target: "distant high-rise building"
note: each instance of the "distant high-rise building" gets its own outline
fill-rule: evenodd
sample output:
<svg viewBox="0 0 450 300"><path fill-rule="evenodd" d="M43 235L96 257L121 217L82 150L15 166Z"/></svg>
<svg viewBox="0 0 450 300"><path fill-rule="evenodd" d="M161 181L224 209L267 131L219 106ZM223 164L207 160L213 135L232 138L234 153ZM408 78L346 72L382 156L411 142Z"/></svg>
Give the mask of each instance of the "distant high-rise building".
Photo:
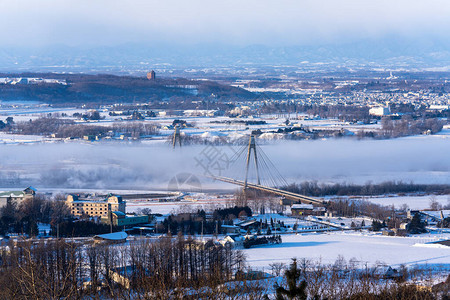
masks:
<svg viewBox="0 0 450 300"><path fill-rule="evenodd" d="M150 80L155 80L156 78L155 72L153 69L152 71L147 73L147 78Z"/></svg>

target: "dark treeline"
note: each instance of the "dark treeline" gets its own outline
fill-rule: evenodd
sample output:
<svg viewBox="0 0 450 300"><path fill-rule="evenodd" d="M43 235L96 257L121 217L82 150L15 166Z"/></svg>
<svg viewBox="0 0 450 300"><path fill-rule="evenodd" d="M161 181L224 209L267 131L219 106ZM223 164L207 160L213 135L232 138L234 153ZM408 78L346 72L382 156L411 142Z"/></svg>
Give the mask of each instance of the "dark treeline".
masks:
<svg viewBox="0 0 450 300"><path fill-rule="evenodd" d="M67 85L46 83L32 84L0 84L0 93L3 100L37 100L47 103L66 105L82 103L98 104L115 103L131 103L137 101L141 102L158 101L175 98L183 98L198 101L210 98L213 93L215 99L225 98L228 102L229 98L244 99L252 99L256 97L253 93L239 88L210 81L198 81L181 78L162 78L157 76L157 80L149 80L145 77L119 76L103 74L94 75L80 74L53 74L26 73L22 74L9 74L4 77L33 77L66 80ZM196 86L194 94L190 86Z"/></svg>
<svg viewBox="0 0 450 300"><path fill-rule="evenodd" d="M51 228L50 235L54 236L63 237L74 237L93 236L91 235L110 233L112 228L113 233L122 229L115 226L111 227L110 225L101 223L97 223L87 220L74 221L70 219L60 223L52 225Z"/></svg>
<svg viewBox="0 0 450 300"><path fill-rule="evenodd" d="M278 244L282 243L282 240L280 235L274 235L272 236L265 236L252 239L253 238L247 238L244 240L243 247L247 249L252 247L253 246L269 244Z"/></svg>
<svg viewBox="0 0 450 300"><path fill-rule="evenodd" d="M103 136L111 136L123 134L133 137L138 137L148 135L155 135L159 134L159 127L155 124L145 124L140 122L120 123L115 123L109 126L89 125L77 124L71 120L49 117L44 117L28 121L13 123L0 129L20 134L35 135L48 135L53 134L59 138L68 138L72 137L76 138L80 138L84 136L94 135Z"/></svg>
<svg viewBox="0 0 450 300"><path fill-rule="evenodd" d="M279 102L272 102L270 103L264 103L260 109L260 113L287 113L291 114L300 113L307 113L308 115L319 116L322 118L335 118L344 121L362 121L368 123L373 117L369 115L369 111L370 107L366 106L352 105L325 105L313 104L309 105L303 104L299 104L292 102L283 103Z"/></svg>
<svg viewBox="0 0 450 300"><path fill-rule="evenodd" d="M231 208L224 208L216 209L213 214L213 219L222 220L232 220L238 217L245 216L252 216L252 211L248 206L242 207L235 206Z"/></svg>
<svg viewBox="0 0 450 300"><path fill-rule="evenodd" d="M427 267L406 267L401 265L396 269L390 269L381 262L371 267L354 259L347 261L340 255L334 263L328 264L307 259L295 260L288 268L282 263L271 263L272 275L276 276L285 275L277 279L251 282L247 281L250 273L246 273L245 258L242 252L218 245L210 241L204 243L178 236L178 238L167 237L153 241L143 240L134 242L127 246L113 245L80 244L61 240L51 240L36 242L25 241L0 248L0 299L274 299L326 299L397 299L401 300L418 299L448 299L450 288L450 279L436 284L435 276L442 275L442 270L435 266ZM271 281L275 283L275 289L271 291L268 285Z"/></svg>
<svg viewBox="0 0 450 300"><path fill-rule="evenodd" d="M41 194L37 194L34 199L27 199L18 204L10 198L7 201L6 205L0 208L0 235L18 234L28 236L35 236L39 235L37 223L50 224L50 232L41 232L45 235L48 234L57 237L69 237L88 236L97 234L108 233L111 231L111 226L103 224L98 224L91 220L87 216L83 216L77 221L71 216L70 211L64 200L64 195L57 195L52 199L48 198ZM113 231L117 231L119 228L112 227Z"/></svg>
<svg viewBox="0 0 450 300"><path fill-rule="evenodd" d="M350 217L354 217L359 215L363 215L374 219L383 220L387 219L392 216L393 212L392 207L384 206L377 204L372 203L368 201L355 201L344 199L346 200L341 199L336 201L330 201L327 208L328 210L338 216Z"/></svg>
<svg viewBox="0 0 450 300"><path fill-rule="evenodd" d="M360 106L338 105L314 105L309 108L306 106L298 108L303 110L299 111L305 112L310 115L319 116L322 118L335 118L341 121L353 122L356 121L361 121L365 123L369 123L372 118L369 114L369 107L364 106Z"/></svg>
<svg viewBox="0 0 450 300"><path fill-rule="evenodd" d="M157 232L164 233L170 233L174 235L180 232L187 235L202 234L220 234L221 225L233 225L233 220L239 217L247 217L252 215L252 211L248 206L242 207L235 206L234 208L216 209L211 218L207 218L204 210L200 210L195 213L182 213L175 215L171 215L162 222L162 224L158 224Z"/></svg>
<svg viewBox="0 0 450 300"><path fill-rule="evenodd" d="M8 251L4 247L0 251L0 299L146 299L182 299L178 297L191 294L193 299L198 299L200 291L204 298L214 299L218 292L225 296L227 292L216 289L217 286L231 280L244 269L245 259L242 253L209 241L204 243L180 236L176 239L169 237L152 241L146 240L133 242L128 246L121 246L78 244L62 240L50 241L10 243Z"/></svg>
<svg viewBox="0 0 450 300"><path fill-rule="evenodd" d="M367 183L363 185L350 184L346 183L326 184L320 184L315 181L307 181L299 184L291 184L281 188L284 190L310 196L349 196L353 195L362 196L369 196L398 193L415 193L420 192L440 194L450 194L450 185L444 184L421 184L407 183L400 181L388 181L376 184L371 183Z"/></svg>
<svg viewBox="0 0 450 300"><path fill-rule="evenodd" d="M64 201L55 196L56 199L48 199L38 193L33 199L27 199L18 204L10 198L7 201L6 205L0 209L0 234L4 235L10 233L25 234L30 236L34 236L38 234L37 223L43 223L55 225L61 222L70 216L70 211Z"/></svg>

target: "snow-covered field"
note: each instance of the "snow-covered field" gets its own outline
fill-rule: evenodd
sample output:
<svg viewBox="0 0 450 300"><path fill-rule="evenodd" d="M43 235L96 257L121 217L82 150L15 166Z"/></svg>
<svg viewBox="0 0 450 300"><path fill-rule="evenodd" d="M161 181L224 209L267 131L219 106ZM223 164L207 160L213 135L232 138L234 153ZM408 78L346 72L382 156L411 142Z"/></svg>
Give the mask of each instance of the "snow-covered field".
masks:
<svg viewBox="0 0 450 300"><path fill-rule="evenodd" d="M366 233L344 232L331 232L318 234L291 234L282 236L283 244L260 246L243 250L250 266L268 271L270 263L279 262L288 264L292 258L304 258L316 261L320 261L325 264L333 264L340 255L348 262L352 258L362 265L366 263L370 266L381 263L393 266L404 264L408 266L426 264L430 265L441 264L450 269L450 247L425 244L426 243L443 239L450 239L450 234L440 235L425 235L410 237L394 237L377 235Z"/></svg>
<svg viewBox="0 0 450 300"><path fill-rule="evenodd" d="M431 207L430 206L430 201L434 200L444 206L450 203L450 195L443 195L409 196L399 196L393 195L389 197L382 196L384 197L363 197L360 199L385 206L389 206L394 205L395 208L400 208L404 204L408 205L409 208L413 210L419 210Z"/></svg>

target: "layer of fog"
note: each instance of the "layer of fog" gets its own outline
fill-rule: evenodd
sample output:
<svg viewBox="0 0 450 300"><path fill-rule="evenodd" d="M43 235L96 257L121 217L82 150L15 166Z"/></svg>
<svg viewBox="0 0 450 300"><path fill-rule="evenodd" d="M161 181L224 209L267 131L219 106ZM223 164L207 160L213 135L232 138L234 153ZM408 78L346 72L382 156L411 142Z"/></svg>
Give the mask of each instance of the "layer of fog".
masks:
<svg viewBox="0 0 450 300"><path fill-rule="evenodd" d="M24 187L30 185L40 188L58 188L166 190L171 179L182 173L194 174L200 180L202 188L235 188L227 184L212 181L202 176L209 174L227 176L244 179L244 162L227 165L237 147L195 146L173 149L167 144L69 143L60 144L0 145L0 187ZM264 152L288 182L316 181L325 183L342 182L352 183L379 182L393 180L420 183L450 183L450 139L443 138L426 137L376 141L372 140L330 140L287 142L283 141L261 146ZM178 184L188 190L190 182L182 182L177 178ZM262 176L268 176L263 172Z"/></svg>

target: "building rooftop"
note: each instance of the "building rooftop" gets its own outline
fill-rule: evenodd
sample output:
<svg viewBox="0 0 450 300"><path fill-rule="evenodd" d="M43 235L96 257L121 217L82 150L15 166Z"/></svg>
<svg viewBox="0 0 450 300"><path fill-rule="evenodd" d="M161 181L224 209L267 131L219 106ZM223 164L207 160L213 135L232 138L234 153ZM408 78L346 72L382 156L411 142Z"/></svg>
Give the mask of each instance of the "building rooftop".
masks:
<svg viewBox="0 0 450 300"><path fill-rule="evenodd" d="M104 234L96 235L95 234L94 239L100 239L104 240L115 241L126 240L126 239L128 236L129 235L125 232L115 232L113 233Z"/></svg>
<svg viewBox="0 0 450 300"><path fill-rule="evenodd" d="M304 209L313 210L314 208L312 204L293 204L291 207L291 209Z"/></svg>

